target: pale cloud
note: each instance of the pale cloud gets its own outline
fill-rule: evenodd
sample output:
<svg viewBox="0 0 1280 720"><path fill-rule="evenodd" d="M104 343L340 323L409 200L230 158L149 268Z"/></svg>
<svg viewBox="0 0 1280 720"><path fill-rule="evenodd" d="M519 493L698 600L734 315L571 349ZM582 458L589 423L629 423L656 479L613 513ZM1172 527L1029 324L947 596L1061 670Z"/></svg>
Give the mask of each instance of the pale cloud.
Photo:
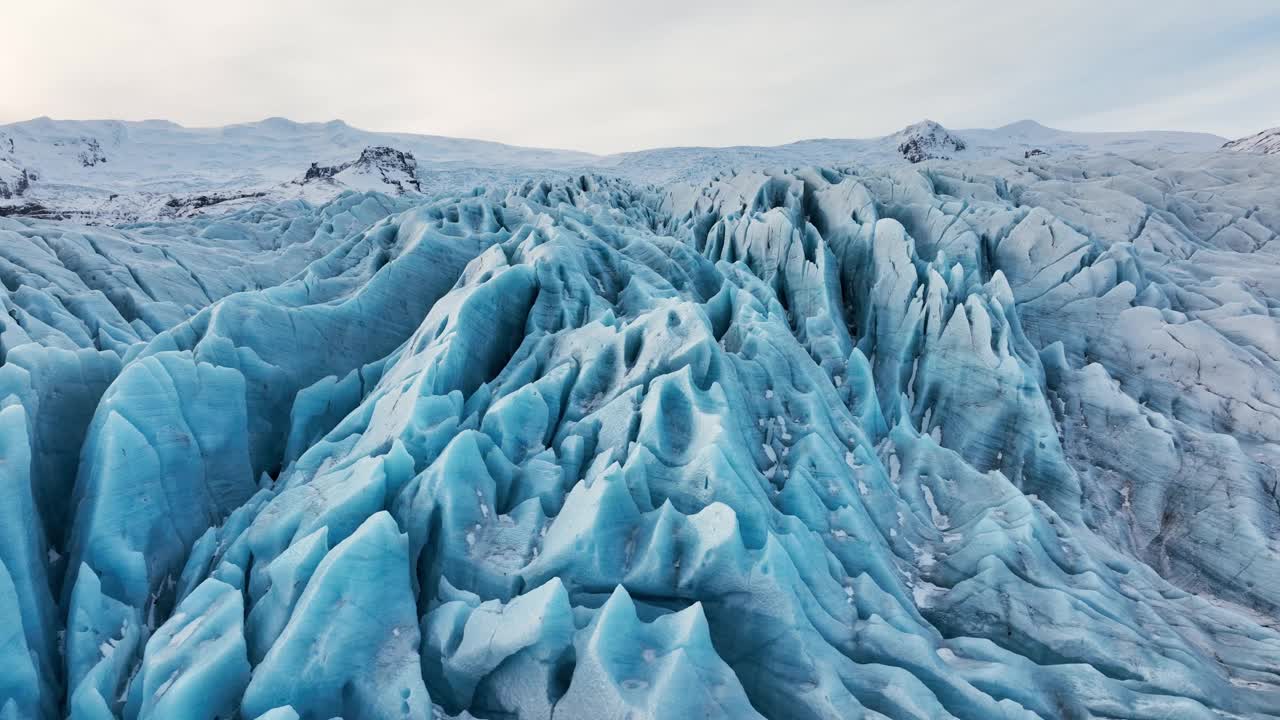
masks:
<svg viewBox="0 0 1280 720"><path fill-rule="evenodd" d="M166 118L190 125L216 125L278 115L300 120L341 119L367 129L411 131L605 152L666 145L774 144L809 137L857 137L884 134L927 116L954 127L993 126L1028 117L1068 129L1188 129L1236 136L1280 123L1280 7L1272 0L1053 3L1022 0L901 1L677 2L614 3L583 0L456 2L277 0L226 0L218 4L123 0L15 0L6 9L0 123L43 115L65 118Z"/></svg>

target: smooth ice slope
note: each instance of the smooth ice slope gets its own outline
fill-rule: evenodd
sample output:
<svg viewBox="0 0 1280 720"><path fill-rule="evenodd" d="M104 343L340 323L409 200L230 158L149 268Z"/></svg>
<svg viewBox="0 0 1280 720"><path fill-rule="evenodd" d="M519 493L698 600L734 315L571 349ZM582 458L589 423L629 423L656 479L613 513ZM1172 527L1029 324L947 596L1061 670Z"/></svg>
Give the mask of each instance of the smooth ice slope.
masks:
<svg viewBox="0 0 1280 720"><path fill-rule="evenodd" d="M1279 166L1271 157L1225 154L993 159L876 168L745 171L662 188L594 175L422 199L350 193L319 207L298 201L209 219L104 230L36 220L0 220L0 718L584 718L1203 718L1280 716L1280 509L1274 468L1280 467Z"/></svg>

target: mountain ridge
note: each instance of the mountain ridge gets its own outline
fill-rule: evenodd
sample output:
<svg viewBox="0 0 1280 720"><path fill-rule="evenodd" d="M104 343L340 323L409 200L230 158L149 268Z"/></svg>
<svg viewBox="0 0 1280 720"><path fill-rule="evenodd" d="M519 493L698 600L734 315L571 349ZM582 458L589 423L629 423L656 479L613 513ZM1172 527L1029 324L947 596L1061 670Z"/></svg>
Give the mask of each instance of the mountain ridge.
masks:
<svg viewBox="0 0 1280 720"><path fill-rule="evenodd" d="M1212 152L1226 141L1214 135L1160 131L1133 133L1080 133L1054 129L1028 119L993 129L952 130L930 119L878 138L810 139L774 146L670 147L601 155L581 151L524 147L483 140L408 133L382 133L358 129L343 121L299 122L280 117L216 127L190 128L168 120L59 120L45 117L0 126L0 213L73 217L95 223L116 223L165 217L170 207L188 205L186 198L196 198L202 212L222 204L203 205L203 199L227 197L325 201L345 190L384 189L392 193L453 191L550 172L600 172L644 183L699 182L724 172L778 166L866 164L1004 158L1097 153ZM334 167L355 161L367 148L388 148L413 156L416 176L385 188L365 182L345 183L340 178L322 186L295 183L311 166Z"/></svg>
<svg viewBox="0 0 1280 720"><path fill-rule="evenodd" d="M1252 135L1227 142L1223 145L1223 149L1239 152L1249 152L1267 155L1280 155L1280 125Z"/></svg>

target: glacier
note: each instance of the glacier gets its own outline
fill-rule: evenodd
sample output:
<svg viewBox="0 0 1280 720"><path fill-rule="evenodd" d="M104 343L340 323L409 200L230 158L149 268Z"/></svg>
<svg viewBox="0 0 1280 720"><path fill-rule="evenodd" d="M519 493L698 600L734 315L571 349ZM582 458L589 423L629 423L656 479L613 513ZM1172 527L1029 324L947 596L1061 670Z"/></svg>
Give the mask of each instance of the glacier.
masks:
<svg viewBox="0 0 1280 720"><path fill-rule="evenodd" d="M661 182L584 171L426 195L346 191L323 201L259 202L221 214L94 227L39 218L0 217L0 719L751 718L1280 718L1280 243L1280 159L1246 154L1151 152L1139 155L1042 153L980 159L691 171Z"/></svg>

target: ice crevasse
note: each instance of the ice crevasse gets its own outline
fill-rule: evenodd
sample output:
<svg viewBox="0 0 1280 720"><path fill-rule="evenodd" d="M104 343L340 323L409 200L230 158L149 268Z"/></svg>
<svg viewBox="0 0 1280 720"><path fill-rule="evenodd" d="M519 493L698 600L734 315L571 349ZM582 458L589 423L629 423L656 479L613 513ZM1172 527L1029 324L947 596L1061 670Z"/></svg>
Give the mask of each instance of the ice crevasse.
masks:
<svg viewBox="0 0 1280 720"><path fill-rule="evenodd" d="M1232 157L1208 179L1183 168L1011 168L1005 177L952 168L743 171L694 186L655 188L592 175L440 197L428 202L350 193L323 207L295 203L202 220L107 229L0 218L0 719L613 718L1207 718L1280 716L1280 518L1275 469L1280 466L1276 238L1280 203Z"/></svg>

